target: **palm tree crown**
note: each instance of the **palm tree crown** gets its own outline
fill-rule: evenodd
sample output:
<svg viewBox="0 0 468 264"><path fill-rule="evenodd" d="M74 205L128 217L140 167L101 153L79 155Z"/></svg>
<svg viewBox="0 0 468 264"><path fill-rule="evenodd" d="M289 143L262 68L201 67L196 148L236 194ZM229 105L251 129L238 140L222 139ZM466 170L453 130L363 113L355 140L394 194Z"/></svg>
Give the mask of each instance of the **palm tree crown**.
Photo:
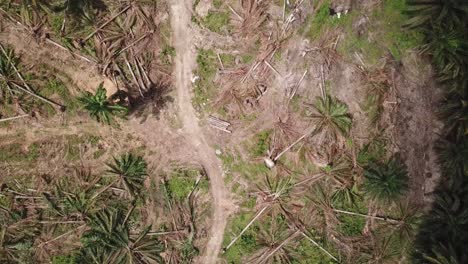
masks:
<svg viewBox="0 0 468 264"><path fill-rule="evenodd" d="M387 204L397 200L408 190L408 176L406 170L397 159L392 159L384 164L371 162L364 172L365 180L363 186L366 194L372 199L383 204Z"/></svg>
<svg viewBox="0 0 468 264"><path fill-rule="evenodd" d="M88 263L116 263L120 264L135 263L162 263L162 259L160 255L164 248L157 239L148 235L150 227L146 228L138 234L131 234L127 220L128 216L125 217L121 210L105 210L99 212L91 218L91 230L84 234L82 238L84 249L82 253L82 260Z"/></svg>
<svg viewBox="0 0 468 264"><path fill-rule="evenodd" d="M127 108L123 106L119 105L115 105L111 103L108 99L106 95L106 91L103 87L102 82L97 89L95 95L88 92L85 92L80 98L79 96L79 101L83 104L85 109L89 112L91 116L99 122L104 122L102 123L110 124L112 120L112 115L125 115L127 112Z"/></svg>
<svg viewBox="0 0 468 264"><path fill-rule="evenodd" d="M336 141L339 137L346 136L351 128L352 120L349 114L347 105L330 96L329 94L324 97L318 97L316 101L312 106L312 110L308 117L315 121L316 129L316 133L324 133L324 140Z"/></svg>
<svg viewBox="0 0 468 264"><path fill-rule="evenodd" d="M111 164L107 164L109 168L108 172L114 175L118 176L130 195L134 196L136 192L142 188L145 179L147 175L147 164L145 160L140 156L136 156L131 153L127 153L120 156L120 158L114 158L114 162Z"/></svg>
<svg viewBox="0 0 468 264"><path fill-rule="evenodd" d="M416 27L428 24L428 23L433 22L439 24L444 24L451 28L455 26L461 25L468 14L468 3L464 0L432 0L428 1L412 0L407 1L409 7L406 12L411 16L408 24L412 27Z"/></svg>

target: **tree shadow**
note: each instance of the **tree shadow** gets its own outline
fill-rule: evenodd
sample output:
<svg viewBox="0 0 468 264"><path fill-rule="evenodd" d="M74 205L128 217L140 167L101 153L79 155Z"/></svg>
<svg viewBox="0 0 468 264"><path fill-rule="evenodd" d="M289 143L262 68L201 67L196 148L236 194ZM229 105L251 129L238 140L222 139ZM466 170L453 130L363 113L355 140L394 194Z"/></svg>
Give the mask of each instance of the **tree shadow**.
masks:
<svg viewBox="0 0 468 264"><path fill-rule="evenodd" d="M132 89L128 92L123 91L121 90L114 95L114 98L118 98L121 102L126 101L129 108L129 115L140 119L140 123L144 123L151 115L159 119L162 110L166 107L168 103L174 102L174 100L169 94L170 90L170 84L165 82L158 82L153 84L145 91L141 91L141 93L136 89Z"/></svg>

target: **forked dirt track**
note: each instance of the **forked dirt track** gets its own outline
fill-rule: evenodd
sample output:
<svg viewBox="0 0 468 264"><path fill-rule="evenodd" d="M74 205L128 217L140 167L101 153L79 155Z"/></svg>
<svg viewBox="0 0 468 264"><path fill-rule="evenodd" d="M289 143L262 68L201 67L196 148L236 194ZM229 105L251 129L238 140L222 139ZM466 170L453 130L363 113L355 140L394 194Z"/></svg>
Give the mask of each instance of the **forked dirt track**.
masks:
<svg viewBox="0 0 468 264"><path fill-rule="evenodd" d="M213 201L213 213L212 224L206 249L201 260L203 264L217 263L218 257L223 241L224 232L229 214L232 209L232 203L229 197L228 191L224 185L222 166L213 149L209 146L199 125L198 120L191 102L192 94L192 82L191 84L192 73L196 66L196 55L195 48L193 44L193 31L190 26L192 0L173 0L171 3L171 24L174 37L173 44L176 50L175 69L177 96L180 117L183 123L183 133L187 140L195 150L194 157L204 168L210 180L210 184Z"/></svg>

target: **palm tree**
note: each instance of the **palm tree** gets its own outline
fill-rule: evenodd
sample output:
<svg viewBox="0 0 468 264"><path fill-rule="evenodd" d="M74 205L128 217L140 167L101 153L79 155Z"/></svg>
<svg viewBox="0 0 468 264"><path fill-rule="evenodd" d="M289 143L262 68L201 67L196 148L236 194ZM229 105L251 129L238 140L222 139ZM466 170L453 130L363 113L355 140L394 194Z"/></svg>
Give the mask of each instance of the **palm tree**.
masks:
<svg viewBox="0 0 468 264"><path fill-rule="evenodd" d="M392 235L397 237L400 245L409 244L415 236L417 232L421 218L417 208L411 205L409 201L398 203L397 211L395 217L399 221L391 221L387 222L393 230Z"/></svg>
<svg viewBox="0 0 468 264"><path fill-rule="evenodd" d="M95 95L88 92L85 92L82 96L77 99L83 104L85 109L89 112L91 116L99 122L102 122L107 124L111 124L113 115L117 115L124 116L128 112L127 108L121 105L116 104L112 104L108 99L106 95L106 91L103 87L102 82L97 89Z"/></svg>
<svg viewBox="0 0 468 264"><path fill-rule="evenodd" d="M349 114L347 105L328 95L323 96L325 97L318 97L316 101L313 105L308 105L310 109L306 114L315 124L315 133L320 134L324 141L325 142L333 142L347 135L352 125L352 120Z"/></svg>
<svg viewBox="0 0 468 264"><path fill-rule="evenodd" d="M447 264L466 263L468 260L468 256L465 254L457 254L457 252L451 244L445 245L440 244L442 245L437 246L430 251L432 252L428 254L424 254L423 258L425 262L427 262L431 264Z"/></svg>
<svg viewBox="0 0 468 264"><path fill-rule="evenodd" d="M365 180L363 185L365 193L373 200L383 205L388 204L397 200L408 190L408 177L406 169L399 160L394 158L385 163L370 162L364 172Z"/></svg>
<svg viewBox="0 0 468 264"><path fill-rule="evenodd" d="M69 18L73 26L83 26L83 24L92 24L98 11L101 10L105 10L106 8L105 4L100 0L66 0L61 3L62 4L50 5L50 9L55 12L60 12L64 11L67 18Z"/></svg>
<svg viewBox="0 0 468 264"><path fill-rule="evenodd" d="M456 143L446 139L442 139L438 141L436 145L436 149L438 154L438 161L442 168L443 172L447 175L459 175L463 177L462 175L468 173L468 159L465 157L468 157L468 137L463 137L460 141Z"/></svg>
<svg viewBox="0 0 468 264"><path fill-rule="evenodd" d="M466 238L464 236L466 233L466 227L468 223L468 211L463 203L467 198L466 190L456 191L446 191L438 193L434 204L429 216L424 224L425 230L422 230L431 236L436 241L462 241Z"/></svg>
<svg viewBox="0 0 468 264"><path fill-rule="evenodd" d="M448 134L452 132L454 133L456 137L461 138L468 135L468 89L465 88L466 92L459 93L455 92L450 93L441 105L439 112L441 118L446 121L447 126Z"/></svg>
<svg viewBox="0 0 468 264"><path fill-rule="evenodd" d="M299 234L299 232L290 230L283 216L277 212L271 212L266 220L258 225L259 230L257 231L256 244L260 247L257 251L253 253L248 263L291 263L299 257L296 248L297 244L294 240Z"/></svg>
<svg viewBox="0 0 468 264"><path fill-rule="evenodd" d="M27 263L32 257L34 248L33 244L36 237L40 232L40 226L38 222L34 221L33 217L26 213L25 200L19 201L15 198L7 193L3 193L3 190L0 191L3 197L0 206L0 263Z"/></svg>
<svg viewBox="0 0 468 264"><path fill-rule="evenodd" d="M463 0L411 0L407 2L409 6L406 13L413 17L407 22L410 27L428 26L432 23L439 25L444 25L451 29L456 26L462 26L468 15L468 3Z"/></svg>
<svg viewBox="0 0 468 264"><path fill-rule="evenodd" d="M117 181L120 181L132 197L136 196L135 195L143 186L144 181L147 175L147 164L145 160L140 156L136 156L131 153L127 153L120 156L120 158L114 158L113 163L106 164L109 168L108 172L118 177Z"/></svg>
<svg viewBox="0 0 468 264"><path fill-rule="evenodd" d="M437 67L440 81L446 81L454 79L461 80L466 75L468 54L468 44L466 43L464 30L447 30L447 28L443 26L436 26L425 31L425 43L422 47L422 51L432 55L433 64Z"/></svg>
<svg viewBox="0 0 468 264"><path fill-rule="evenodd" d="M225 251L229 249L253 224L256 221L269 209L273 208L278 209L278 205L283 211L285 205L291 200L291 190L293 186L291 177L281 177L278 175L266 175L263 184L259 187L259 193L262 197L264 202L263 208L258 211L252 219L241 231L237 236L233 238L230 242L223 250Z"/></svg>
<svg viewBox="0 0 468 264"><path fill-rule="evenodd" d="M81 254L81 258L87 261L84 263L109 264L114 263L118 264L137 263L151 263L155 262L162 263L163 261L160 254L164 249L162 245L156 238L149 236L150 225L136 235L132 234L128 224L130 212L124 216L121 210L111 210L107 209L99 212L91 218L91 229L82 236L83 247Z"/></svg>

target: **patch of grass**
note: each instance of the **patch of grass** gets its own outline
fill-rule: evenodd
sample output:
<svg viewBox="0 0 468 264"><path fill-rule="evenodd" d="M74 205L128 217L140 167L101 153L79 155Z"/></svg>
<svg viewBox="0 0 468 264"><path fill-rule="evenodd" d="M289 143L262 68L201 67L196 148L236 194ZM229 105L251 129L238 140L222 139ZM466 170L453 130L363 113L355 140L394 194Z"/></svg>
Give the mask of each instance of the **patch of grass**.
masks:
<svg viewBox="0 0 468 264"><path fill-rule="evenodd" d="M364 62L374 65L387 53L392 55L395 60L400 60L406 51L419 46L422 41L422 35L414 30L407 30L403 28L403 24L407 21L407 17L403 13L406 8L405 0L385 0L381 8L376 8L369 17L367 24L367 33L360 36L353 30L352 23L355 18L361 18L363 14L360 14L353 11L350 13L352 18L351 23L346 24L343 29L347 33L338 46L339 52L349 58L354 57L354 51L360 52L363 56Z"/></svg>
<svg viewBox="0 0 468 264"><path fill-rule="evenodd" d="M93 158L96 159L97 159L103 156L106 152L107 151L103 149L100 149L96 150L93 154Z"/></svg>
<svg viewBox="0 0 468 264"><path fill-rule="evenodd" d="M28 148L28 152L26 156L26 160L29 161L36 161L40 156L40 144L36 142L34 143L32 143Z"/></svg>
<svg viewBox="0 0 468 264"><path fill-rule="evenodd" d="M257 157L264 156L266 153L269 147L270 141L270 137L271 131L269 130L265 130L263 131L258 133L254 136L254 140L255 144L250 148L249 152L253 157Z"/></svg>
<svg viewBox="0 0 468 264"><path fill-rule="evenodd" d="M49 23L53 31L57 37L60 37L61 35L61 30L63 22L64 16L64 14L62 13L50 13L49 16Z"/></svg>
<svg viewBox="0 0 468 264"><path fill-rule="evenodd" d="M220 156L220 157L223 162L225 168L231 173L238 173L243 177L252 181L255 181L262 177L270 171L262 162L256 162L244 161L240 155L234 155L227 153Z"/></svg>
<svg viewBox="0 0 468 264"><path fill-rule="evenodd" d="M235 62L235 56L231 54L220 54L221 61L222 61L224 66L227 67L229 67L234 66Z"/></svg>
<svg viewBox="0 0 468 264"><path fill-rule="evenodd" d="M76 161L80 159L80 147L84 142L82 137L75 135L69 135L65 137L65 141L66 149L65 159L69 161Z"/></svg>
<svg viewBox="0 0 468 264"><path fill-rule="evenodd" d="M215 96L216 89L213 81L217 71L217 67L218 63L217 56L213 50L209 50L199 49L197 57L197 65L198 63L197 74L200 78L195 84L195 88L194 90L195 94L193 102L197 108L202 109L206 108L206 107L209 102L209 100Z"/></svg>
<svg viewBox="0 0 468 264"><path fill-rule="evenodd" d="M330 28L343 27L352 24L354 13L342 14L340 18L336 16L330 16L331 1L327 0L323 2L318 2L320 6L315 6L319 8L318 9L315 14L308 17L306 25L310 26L309 27L306 33L307 37L311 39L316 39L320 37L326 28Z"/></svg>
<svg viewBox="0 0 468 264"><path fill-rule="evenodd" d="M330 257L311 242L306 239L301 239L295 251L302 255L301 261L294 261L293 263L297 264L301 263L302 264L327 264L338 263L333 261ZM329 246L325 245L324 248L335 256L337 256L336 250L335 250ZM312 237L316 242L322 245L322 237L317 235Z"/></svg>
<svg viewBox="0 0 468 264"><path fill-rule="evenodd" d="M168 187L171 194L175 199L181 200L186 199L189 194L195 186L196 180L200 176L200 171L196 169L191 169L179 168L174 171L168 181ZM198 185L197 189L198 188L206 193L208 190L208 183L205 178L202 178Z"/></svg>
<svg viewBox="0 0 468 264"><path fill-rule="evenodd" d="M56 256L52 257L52 264L74 264L78 263L78 261L77 257L69 255L59 255L61 256Z"/></svg>
<svg viewBox="0 0 468 264"><path fill-rule="evenodd" d="M220 8L222 6L223 2L223 0L213 0L213 6L216 8Z"/></svg>
<svg viewBox="0 0 468 264"><path fill-rule="evenodd" d="M227 262L227 263L238 264L245 263L243 257L247 256L251 253L257 248L256 239L256 235L258 228L254 224L240 237L238 241L223 254ZM230 241L237 235L241 232L241 231L250 221L254 214L250 212L246 212L235 215L237 216L231 220L230 225L229 232L226 232L224 239L224 246L227 246Z"/></svg>
<svg viewBox="0 0 468 264"><path fill-rule="evenodd" d="M23 151L21 150L22 146L23 145L16 143L12 143L14 144L10 144L2 146L0 152L0 162L12 162L21 161L23 158Z"/></svg>
<svg viewBox="0 0 468 264"><path fill-rule="evenodd" d="M385 49L380 46L379 44L369 40L367 36L358 36L351 30L346 36L341 44L338 45L338 49L339 53L344 54L346 57L355 59L354 58L355 51L363 55L364 62L373 65L377 63L379 59L385 55Z"/></svg>
<svg viewBox="0 0 468 264"><path fill-rule="evenodd" d="M254 58L254 56L250 54L243 54L241 57L241 62L245 64L249 64L249 63L253 62Z"/></svg>
<svg viewBox="0 0 468 264"><path fill-rule="evenodd" d="M407 9L406 0L385 0L382 10L375 12L374 19L382 19L383 32L382 39L392 55L396 60L400 60L406 50L419 46L422 42L422 34L414 30L407 30L403 29L403 24L409 19L403 12Z"/></svg>
<svg viewBox="0 0 468 264"><path fill-rule="evenodd" d="M207 16L203 18L202 22L205 27L211 31L218 33L223 33L223 31L231 32L231 28L229 24L230 20L230 13L227 11L216 11L210 10L207 15Z"/></svg>
<svg viewBox="0 0 468 264"><path fill-rule="evenodd" d="M102 139L100 136L92 135L87 135L87 140L93 147L97 146Z"/></svg>
<svg viewBox="0 0 468 264"><path fill-rule="evenodd" d="M250 113L248 114L241 114L238 116L239 120L246 122L251 122L255 120L256 120L257 116L257 114L255 113Z"/></svg>
<svg viewBox="0 0 468 264"><path fill-rule="evenodd" d="M293 112L299 113L303 108L303 100L302 96L296 94L290 101L290 106Z"/></svg>
<svg viewBox="0 0 468 264"><path fill-rule="evenodd" d="M168 65L172 64L173 60L173 59L176 55L176 51L174 47L167 45L165 45L159 56L162 63Z"/></svg>
<svg viewBox="0 0 468 264"><path fill-rule="evenodd" d="M339 217L338 218L341 223L339 227L340 232L347 236L358 236L362 234L362 231L365 225L365 218L356 216L341 214L337 216Z"/></svg>
<svg viewBox="0 0 468 264"><path fill-rule="evenodd" d="M254 197L252 197L246 200L242 203L242 207L250 209L253 209L255 207L256 203L256 198Z"/></svg>
<svg viewBox="0 0 468 264"><path fill-rule="evenodd" d="M63 83L63 82L56 78L50 78L46 83L41 90L41 95L47 98L49 98L55 95L59 97L61 100L60 104L61 103L66 106L66 109L67 113L74 113L78 108L78 101L72 96L67 88Z"/></svg>
<svg viewBox="0 0 468 264"><path fill-rule="evenodd" d="M366 218L360 216L356 216L339 213L338 212L337 217L340 223L338 230L342 233L347 236L357 236L361 235L366 222ZM333 204L334 207L347 211L359 213L364 214L368 214L368 209L363 199L356 199L353 206L345 206L341 201L335 201Z"/></svg>
<svg viewBox="0 0 468 264"><path fill-rule="evenodd" d="M25 149L23 145L19 143L13 143L11 144L5 145L0 148L0 162L33 162L37 160L40 156L40 143L33 143L27 147L27 150L23 150Z"/></svg>

